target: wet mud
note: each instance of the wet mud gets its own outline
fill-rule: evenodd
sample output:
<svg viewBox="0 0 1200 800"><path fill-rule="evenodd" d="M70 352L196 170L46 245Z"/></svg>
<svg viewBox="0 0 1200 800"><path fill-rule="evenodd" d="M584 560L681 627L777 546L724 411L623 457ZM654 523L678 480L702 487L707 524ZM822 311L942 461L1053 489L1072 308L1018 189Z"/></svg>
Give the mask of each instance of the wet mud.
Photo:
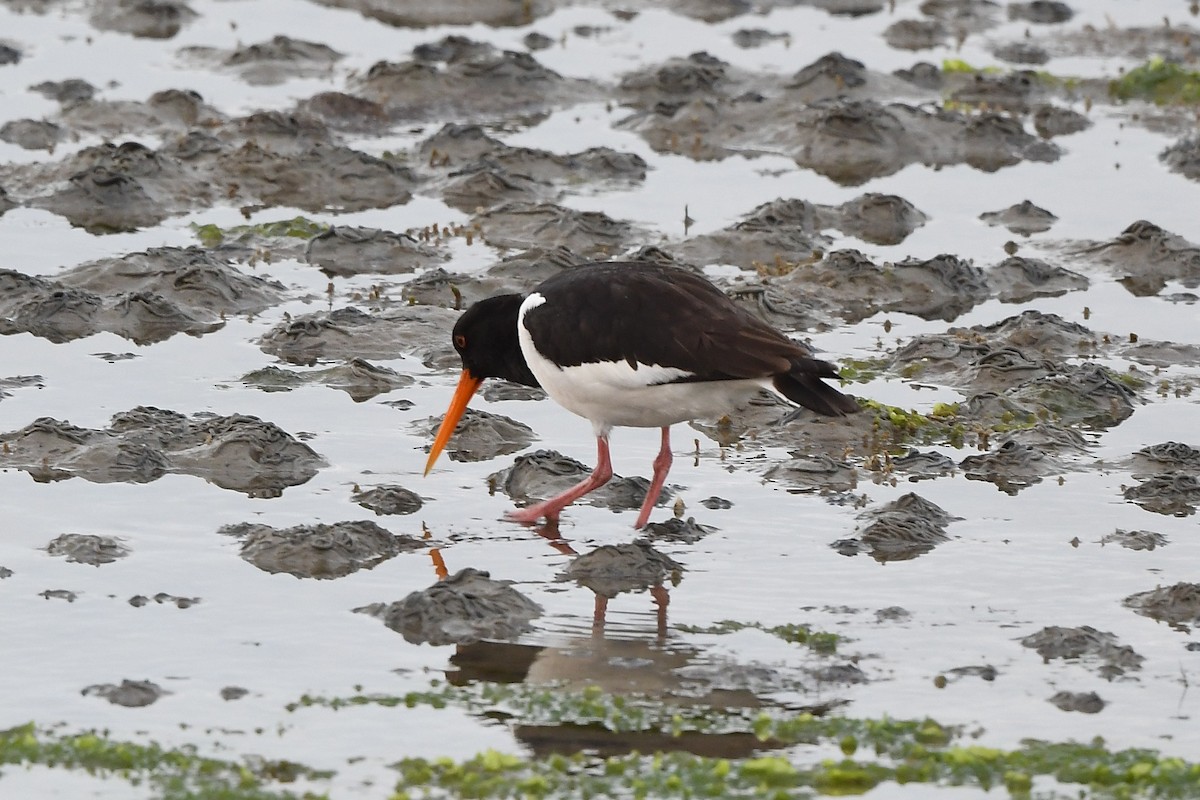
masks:
<svg viewBox="0 0 1200 800"><path fill-rule="evenodd" d="M131 708L150 706L164 695L169 693L153 682L142 680L135 681L126 679L119 684L98 684L85 687L82 691L82 695L100 697L115 705Z"/></svg>
<svg viewBox="0 0 1200 800"><path fill-rule="evenodd" d="M1132 471L1131 477L1139 482L1125 488L1123 494L1126 499L1152 512L1183 517L1193 515L1200 504L1200 450L1185 443L1169 441L1145 447L1135 452L1129 460Z"/></svg>
<svg viewBox="0 0 1200 800"><path fill-rule="evenodd" d="M0 303L0 328L5 334L28 333L59 343L108 331L139 344L153 344L180 332L198 336L220 329L225 315L254 313L282 302L286 291L282 284L244 273L219 256L201 247L156 248L140 253L85 263L63 272L53 282L7 269L0 272L4 300Z"/></svg>
<svg viewBox="0 0 1200 800"><path fill-rule="evenodd" d="M378 515L403 515L416 513L422 507L424 500L416 493L401 486L385 485L364 490L356 488L351 497L354 502L363 507L373 511Z"/></svg>
<svg viewBox="0 0 1200 800"><path fill-rule="evenodd" d="M1110 680L1141 669L1145 658L1126 645L1121 645L1114 634L1097 630L1087 625L1073 628L1050 626L1020 639L1021 644L1036 651L1047 662L1056 659L1080 660L1103 678Z"/></svg>
<svg viewBox="0 0 1200 800"><path fill-rule="evenodd" d="M182 597L163 592L159 592L152 596L138 595L129 598L128 602L131 606L139 608L147 606L152 602L157 605L171 604L180 609L187 609L201 602L201 597Z"/></svg>
<svg viewBox="0 0 1200 800"><path fill-rule="evenodd" d="M852 556L864 552L880 563L910 560L930 551L938 545L950 540L945 528L958 518L951 515L939 506L914 493L908 493L875 509L870 510L861 515L865 522L858 528L854 537L833 542L830 546L843 555Z"/></svg>
<svg viewBox="0 0 1200 800"><path fill-rule="evenodd" d="M389 275L410 273L435 266L445 261L446 255L406 233L397 233L376 228L335 225L308 240L304 252L305 261L331 277L347 277L363 274Z"/></svg>
<svg viewBox="0 0 1200 800"><path fill-rule="evenodd" d="M694 517L681 518L674 517L662 522L649 522L643 529L644 536L651 541L658 541L691 545L718 529L714 526L698 523ZM714 507L708 503L702 502L707 507Z"/></svg>
<svg viewBox="0 0 1200 800"><path fill-rule="evenodd" d="M413 592L403 599L389 604L379 603L355 610L381 619L387 627L403 635L406 640L414 644L428 643L432 645L467 644L484 639L511 640L530 629L531 622L542 615L542 607L511 586L513 582L493 580L487 572L467 567L422 591Z"/></svg>
<svg viewBox="0 0 1200 800"><path fill-rule="evenodd" d="M677 584L684 567L668 556L657 550L646 539L639 539L627 544L606 545L574 558L557 578L561 581L573 581L578 585L589 589L598 595L611 598L621 593L642 590L655 586L661 586L666 580Z"/></svg>
<svg viewBox="0 0 1200 800"><path fill-rule="evenodd" d="M1169 539L1161 533L1145 530L1137 530L1129 531L1118 529L1112 533L1106 535L1100 540L1102 544L1114 544L1132 550L1152 550L1156 548L1165 546L1169 543Z"/></svg>
<svg viewBox="0 0 1200 800"><path fill-rule="evenodd" d="M375 397L413 384L413 378L389 368L374 365L362 358L353 358L341 365L301 372L281 368L273 365L259 369L242 376L241 382L267 392L288 391L300 386L317 383L346 392L355 402L365 402Z"/></svg>
<svg viewBox="0 0 1200 800"><path fill-rule="evenodd" d="M406 534L397 535L370 521L351 521L332 524L303 525L281 530L259 523L241 523L222 527L217 533L237 538L241 544L240 554L243 559L267 573L287 573L299 578L333 579L343 577L362 569L370 569L400 553L425 549L426 543Z"/></svg>
<svg viewBox="0 0 1200 800"><path fill-rule="evenodd" d="M50 418L41 418L18 430L0 434L0 466L20 469L40 483L79 477L94 483L148 483L170 473L196 475L219 487L259 497L276 497L286 488L308 482L326 462L311 448L277 426L254 417L241 415L219 416L206 414L189 417L177 412L147 407L138 407L114 416L108 429L88 429Z"/></svg>
<svg viewBox="0 0 1200 800"><path fill-rule="evenodd" d="M1064 690L1054 694L1048 701L1063 711L1091 714L1099 713L1108 704L1095 692L1073 692Z"/></svg>
<svg viewBox="0 0 1200 800"><path fill-rule="evenodd" d="M1058 219L1054 214L1035 205L1030 201L1026 200L1021 203L1000 211L982 213L979 218L991 225L1001 225L1011 232L1027 236L1035 233L1039 233L1049 230Z"/></svg>
<svg viewBox="0 0 1200 800"><path fill-rule="evenodd" d="M489 460L526 449L536 438L534 431L527 426L508 417L474 409L468 408L456 428L450 445L447 449L450 458L457 461L469 462ZM441 422L441 418L426 420L421 426L431 442ZM507 488L509 480L506 476L503 480ZM528 492L523 487L514 491ZM519 468L514 464L513 471Z"/></svg>
<svg viewBox="0 0 1200 800"><path fill-rule="evenodd" d="M488 478L489 484L505 494L519 505L526 505L555 496L578 483L591 473L591 467L555 451L538 450L517 457L511 466L492 474ZM650 481L642 477L626 477L615 475L608 483L585 496L580 502L609 508L615 511L639 508L644 500ZM674 488L667 483L657 505L664 506L673 498Z"/></svg>
<svg viewBox="0 0 1200 800"><path fill-rule="evenodd" d="M332 68L344 55L323 44L279 35L269 40L226 50L219 48L193 46L180 49L180 56L201 66L232 72L249 85L277 85L297 77L326 77L332 73Z"/></svg>
<svg viewBox="0 0 1200 800"><path fill-rule="evenodd" d="M448 309L428 306L404 307L373 314L350 305L330 312L317 312L285 321L265 333L259 341L260 348L267 354L276 356L286 363L310 366L333 359L389 359L401 353L413 354L424 360L449 360L454 352L444 334L457 316Z"/></svg>
<svg viewBox="0 0 1200 800"><path fill-rule="evenodd" d="M1193 626L1200 623L1200 584L1181 582L1173 585L1131 595L1123 600L1123 604L1138 613L1169 624L1173 627L1186 632Z"/></svg>
<svg viewBox="0 0 1200 800"><path fill-rule="evenodd" d="M80 563L96 566L114 562L129 555L130 549L114 537L91 534L73 534L67 533L54 538L45 548L50 555L63 557L69 562Z"/></svg>
<svg viewBox="0 0 1200 800"><path fill-rule="evenodd" d="M1089 244L1069 254L1075 260L1109 267L1124 287L1135 296L1157 296L1169 282L1178 282L1188 288L1200 287L1200 247L1173 233L1145 220L1138 220L1111 240Z"/></svg>

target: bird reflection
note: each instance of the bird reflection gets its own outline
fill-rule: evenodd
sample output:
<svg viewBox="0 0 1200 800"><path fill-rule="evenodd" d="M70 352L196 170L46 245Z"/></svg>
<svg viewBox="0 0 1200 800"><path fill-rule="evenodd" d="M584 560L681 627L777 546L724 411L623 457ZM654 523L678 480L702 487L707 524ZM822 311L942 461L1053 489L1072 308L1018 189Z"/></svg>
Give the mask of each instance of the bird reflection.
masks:
<svg viewBox="0 0 1200 800"><path fill-rule="evenodd" d="M760 708L762 703L751 689L739 686L738 668L712 662L696 647L666 644L660 612L654 637L615 636L605 631L601 617L588 636L578 636L552 646L484 641L458 645L450 661L454 668L445 674L450 683L461 686L476 682L517 683L574 691L597 687L607 694L619 696L645 696L673 706L694 705L724 709ZM711 757L744 758L780 745L761 741L752 733L711 734L694 731L614 731L601 724L560 723L544 725L524 724L513 726L513 734L538 757L587 751L607 756L638 752L684 751Z"/></svg>
<svg viewBox="0 0 1200 800"><path fill-rule="evenodd" d="M541 537L547 540L551 547L552 547L563 555L574 556L580 555L560 533L558 519L533 526L533 530Z"/></svg>
<svg viewBox="0 0 1200 800"><path fill-rule="evenodd" d="M445 677L454 686L478 682L519 683L578 691L594 686L611 695L641 695L672 704L696 704L718 708L758 708L761 703L727 664L715 664L694 647L668 643L667 614L669 603L668 581L677 585L683 568L644 541L602 546L581 555L549 524L536 530L555 550L574 557L557 579L561 582L571 582L594 593L594 605L590 631L550 646L488 640L458 644ZM591 751L607 754L677 750L722 757L745 757L774 746L748 734L706 734L688 731L680 735L659 731L613 732L600 724L515 725L514 734L537 755ZM608 617L609 603L622 594L648 592L654 609L654 627L633 628L624 620L619 633L611 632ZM440 553L434 552L433 559L439 575L449 572Z"/></svg>
<svg viewBox="0 0 1200 800"><path fill-rule="evenodd" d="M798 684L774 667L740 663L713 655L694 645L670 640L667 625L670 586L679 584L684 567L655 549L647 540L597 547L580 555L552 524L535 529L557 551L573 557L556 579L591 591L595 600L590 630L556 637L551 645L485 640L457 644L445 675L450 684L462 686L480 682L543 686L570 693L598 689L607 695L646 698L673 708L697 707L733 711L759 709L770 704L759 697L784 689L796 691ZM538 757L587 751L606 756L632 752L683 751L711 757L743 758L783 746L775 741L761 741L752 733L708 733L696 731L613 731L602 723L578 724L562 723L513 725L513 734ZM609 619L610 604L622 594L649 594L654 613L652 626L645 614L625 614L620 621ZM828 699L816 705L788 709L821 715L846 701L842 699ZM440 554L433 555L440 576L448 571Z"/></svg>

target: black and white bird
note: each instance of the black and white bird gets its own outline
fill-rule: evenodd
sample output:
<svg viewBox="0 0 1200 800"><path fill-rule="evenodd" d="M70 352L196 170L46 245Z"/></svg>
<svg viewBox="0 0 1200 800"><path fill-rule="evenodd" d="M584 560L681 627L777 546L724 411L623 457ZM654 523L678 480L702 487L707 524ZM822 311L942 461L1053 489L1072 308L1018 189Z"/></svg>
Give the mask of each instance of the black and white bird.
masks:
<svg viewBox="0 0 1200 800"><path fill-rule="evenodd" d="M502 294L475 303L460 317L453 329L453 343L463 362L459 384L431 448L425 472L429 473L473 396L485 378L499 378L544 389L555 402L592 423L597 440L597 464L589 477L556 497L508 513L508 519L523 523L557 520L564 507L607 482L612 474L608 435L617 426L661 428L661 448L653 463L653 477L634 528L644 527L659 496L672 461L668 431L677 422L722 416L764 388L823 415L840 416L860 410L856 401L823 381L839 377L834 366L740 307L709 281L693 271L662 264L605 262L567 268L535 287L528 295Z"/></svg>

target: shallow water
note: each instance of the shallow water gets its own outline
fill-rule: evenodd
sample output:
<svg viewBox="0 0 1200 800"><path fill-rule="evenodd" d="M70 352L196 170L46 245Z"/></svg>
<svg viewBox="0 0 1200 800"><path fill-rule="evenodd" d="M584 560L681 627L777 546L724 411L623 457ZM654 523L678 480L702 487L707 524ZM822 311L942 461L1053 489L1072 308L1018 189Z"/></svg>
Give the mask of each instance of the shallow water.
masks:
<svg viewBox="0 0 1200 800"><path fill-rule="evenodd" d="M0 538L0 632L8 691L0 695L0 729L28 722L107 730L114 738L197 745L206 754L235 759L250 753L337 771L325 788L335 797L386 797L395 777L385 766L401 756L466 756L487 748L521 753L523 745L506 726L451 708L284 709L304 694L327 697L420 690L447 670L454 647L415 646L356 608L403 598L437 580L429 551L407 553L333 581L264 573L238 557L238 542L217 529L243 521L286 527L372 518L396 534L429 535L451 572L470 566L510 581L546 609L523 642L569 651L559 662L546 658L546 678L620 685L629 662L579 657L592 633L593 593L554 579L570 559L526 528L499 521L511 500L486 490L487 476L511 463L511 455L473 464L444 460L422 480L431 417L442 414L457 375L406 355L371 362L417 378L416 383L360 403L319 383L270 394L241 383L241 375L277 362L254 343L282 319L328 308L327 278L301 260L285 258L241 269L286 284L289 300L250 317L232 317L215 333L139 346L108 332L58 344L23 333L0 338L0 378L38 375L41 386L13 388L0 402L0 434L47 416L92 429L136 406L261 417L306 442L328 462L314 478L271 499L249 497L189 475L169 474L149 483L34 482L25 470L0 470L5 535ZM663 643L649 593L622 594L609 603L605 634L730 676L758 668L774 676L757 688L764 702L792 707L845 699L848 717L933 718L980 731L978 742L1003 749L1028 738L1087 741L1101 735L1112 748L1147 747L1193 759L1200 750L1197 637L1122 607L1129 594L1200 579L1197 519L1152 513L1124 499L1133 451L1170 439L1200 447L1200 409L1195 394L1161 397L1144 388L1131 418L1095 436L1077 463L1012 496L963 475L891 485L860 469L852 505L762 480L766 468L789 457L782 447L721 448L701 433L677 425L672 476L688 515L718 530L695 544L657 544L688 570L671 594ZM1056 140L1065 152L1053 163L1025 162L987 174L968 166L911 166L861 186L840 186L782 156L701 161L656 152L636 133L612 127L630 111L617 103L589 100L494 134L509 144L566 153L602 145L642 156L652 168L638 186L568 190L558 203L635 222L648 232L637 244L672 242L721 229L780 196L836 205L868 191L900 195L930 218L900 245L882 247L831 231L834 249L852 247L888 262L951 253L985 266L1002 261L1004 244L1088 275L1090 288L1017 305L987 300L952 321L957 327L992 323L1032 307L1113 335L1200 345L1196 301L1166 299L1188 288L1174 281L1156 296L1134 297L1105 269L1064 259L1080 242L1109 241L1138 218L1200 243L1200 185L1166 169L1157 154L1179 137L1132 122L1130 108L1099 104L1088 113L1091 129ZM451 33L517 50L532 29L556 41L535 58L565 76L602 80L703 50L745 70L789 74L836 49L882 72L944 58L995 65L987 43L1019 38L1028 24L1007 21L961 46L914 53L885 47L881 34L895 19L917 17L916 3L855 19L800 6L708 24L656 9L622 21L603 8L565 7L522 27L397 29L342 10L272 0L191 3L199 16L169 40L148 40L94 29L79 6L66 2L39 15L0 3L0 40L19 45L23 59L0 69L0 121L54 114L58 105L26 88L44 80L86 77L105 99L143 100L156 90L189 87L228 116L291 105L320 91L345 88L348 76ZM94 236L47 211L19 207L0 215L1 267L50 278L82 262L159 246L196 244L192 224L243 224L236 203L194 210L133 232ZM955 516L947 542L912 560L879 563L866 554L846 558L828 545L853 535L860 512L914 490ZM326 76L252 87L230 72L195 65L178 53L189 44L228 47L281 34L324 43L346 55ZM1044 660L1017 640L1052 625L1106 630L1145 658L1141 670L1107 681L1090 660ZM833 360L867 358L950 324L881 312L858 323L804 333ZM845 637L834 664L854 657L867 682L821 684L803 671L827 662L758 629L718 635L679 630L726 620L773 625L801 623ZM543 446L588 462L595 452L589 425L548 402L478 400L474 406L529 424ZM344 214L307 212L313 220L402 231L470 219L420 191L408 204ZM45 797L135 797L139 790L36 767L0 774L4 794ZM632 513L581 505L564 514L562 534L577 552L632 540ZM1149 25L1186 14L1185 3L1082 2L1068 28ZM963 393L888 376L849 386L853 394L924 412ZM62 532L115 536L133 553L96 568L47 555L45 546ZM403 485L427 501L414 516L377 517L350 501L353 486ZM1025 239L977 218L1028 198L1060 217L1051 231ZM349 146L377 155L411 148L440 128L440 120L343 137ZM659 441L650 431L617 430L612 441L617 474L646 475ZM150 679L168 692L150 706L127 709L81 693L87 686ZM1099 55L1055 58L1046 68L1057 75L1109 78L1140 61ZM448 271L481 272L500 258L495 248L458 239L446 245ZM0 163L55 161L101 139L87 135L47 153L0 142ZM1062 689L1097 693L1109 704L1098 714L1063 712L1046 700ZM1158 531L1169 544L1147 552L1099 542L1116 529ZM738 49L730 35L744 26L787 32L791 41ZM380 276L336 279L332 307L353 304ZM936 676L979 664L997 669L994 682L967 675L937 689ZM887 785L870 793L879 799L923 796L934 789ZM1195 387L1200 363L1168 366L1163 375ZM161 592L200 602L129 604L130 597ZM279 206L251 213L255 223L306 212ZM728 510L709 510L699 502L713 495L733 502ZM909 616L882 622L875 612L895 605ZM1131 362L1112 354L1100 362L1124 373ZM961 786L941 792L966 799L984 792ZM220 699L226 686L249 690L240 700ZM957 462L975 451L937 446ZM573 32L581 24L606 28L591 38ZM715 264L709 273L729 278L738 271ZM55 589L74 592L74 600L42 596ZM137 355L109 363L102 353Z"/></svg>

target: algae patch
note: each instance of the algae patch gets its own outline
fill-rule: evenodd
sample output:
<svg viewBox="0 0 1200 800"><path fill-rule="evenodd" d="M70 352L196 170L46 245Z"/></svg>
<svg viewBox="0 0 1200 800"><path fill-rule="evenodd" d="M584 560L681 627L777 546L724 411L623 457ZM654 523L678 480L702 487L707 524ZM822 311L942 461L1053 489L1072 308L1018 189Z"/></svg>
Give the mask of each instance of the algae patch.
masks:
<svg viewBox="0 0 1200 800"><path fill-rule="evenodd" d="M170 750L153 743L143 744L114 740L97 731L62 735L30 723L0 732L0 764L39 765L60 769L81 770L101 778L114 778L150 787L152 797L176 800L315 800L327 795L283 790L272 784L300 779L323 779L333 773L316 771L293 762L262 760L240 763L199 756L192 745Z"/></svg>
<svg viewBox="0 0 1200 800"><path fill-rule="evenodd" d="M470 711L517 726L560 725L565 737L573 725L594 725L612 732L656 731L681 742L679 750L601 755L591 750L530 757L488 750L467 758L403 758L392 766L401 773L391 800L426 798L584 798L591 797L690 798L699 797L780 798L862 794L883 783L921 783L934 787L975 786L987 790L1004 788L1012 798L1029 798L1035 778L1055 780L1055 788L1039 780L1040 797L1117 798L1193 798L1200 795L1200 764L1142 749L1110 751L1099 737L1088 743L1057 743L1026 739L1019 748L1007 750L972 744L961 729L931 720L858 719L795 714L779 709L724 709L705 707L667 707L651 698L608 694L593 686L580 691L518 685L480 684L467 687L440 686L402 696L355 696L344 699L303 698L290 709L312 706L339 708L370 704L397 706L465 704ZM759 745L750 756L739 758L694 754L682 748L683 737L691 732L750 734ZM841 759L827 756L840 751Z"/></svg>
<svg viewBox="0 0 1200 800"><path fill-rule="evenodd" d="M776 626L766 626L760 623L744 623L731 620L725 620L710 626L704 627L681 625L675 626L684 633L726 634L750 628L758 629L775 636L788 643L802 645L821 655L831 655L836 653L839 642L844 638L835 633L814 630L807 625L790 623Z"/></svg>
<svg viewBox="0 0 1200 800"><path fill-rule="evenodd" d="M327 230L329 225L313 221L301 215L293 218L255 224L235 226L223 228L215 224L192 225L194 233L205 247L214 248L230 242L244 242L287 237L307 240Z"/></svg>
<svg viewBox="0 0 1200 800"><path fill-rule="evenodd" d="M1113 97L1120 100L1143 99L1159 105L1179 105L1200 103L1200 71L1189 70L1177 63L1168 62L1156 55L1146 63L1127 72L1121 77L1110 82L1109 91Z"/></svg>
<svg viewBox="0 0 1200 800"><path fill-rule="evenodd" d="M695 797L779 798L864 794L884 782L931 784L942 787L970 785L989 790L1003 786L1011 798L1029 797L1035 776L1051 778L1062 785L1060 796L1107 798L1191 798L1200 790L1200 765L1138 749L1109 752L1100 740L1087 744L1029 741L1011 751L953 742L959 734L932 721L821 719L803 715L771 726L763 732L808 744L836 744L848 758L826 758L809 765L777 754L734 760L679 752L598 757L580 753L533 760L489 750L464 760L405 758L393 766L401 773L393 799L456 797L581 797L690 798ZM848 757L873 749L875 756Z"/></svg>
<svg viewBox="0 0 1200 800"><path fill-rule="evenodd" d="M507 719L523 725L558 726L598 726L615 733L662 731L674 736L692 732L711 734L750 732L756 725L755 709L721 709L700 705L680 706L664 702L661 698L635 694L610 694L593 685L576 690L553 685L541 686L484 683L458 687L435 682L430 690L409 692L403 695L365 694L330 698L305 695L286 707L292 712L311 707L323 707L336 710L361 706L444 708L453 705L480 717Z"/></svg>

